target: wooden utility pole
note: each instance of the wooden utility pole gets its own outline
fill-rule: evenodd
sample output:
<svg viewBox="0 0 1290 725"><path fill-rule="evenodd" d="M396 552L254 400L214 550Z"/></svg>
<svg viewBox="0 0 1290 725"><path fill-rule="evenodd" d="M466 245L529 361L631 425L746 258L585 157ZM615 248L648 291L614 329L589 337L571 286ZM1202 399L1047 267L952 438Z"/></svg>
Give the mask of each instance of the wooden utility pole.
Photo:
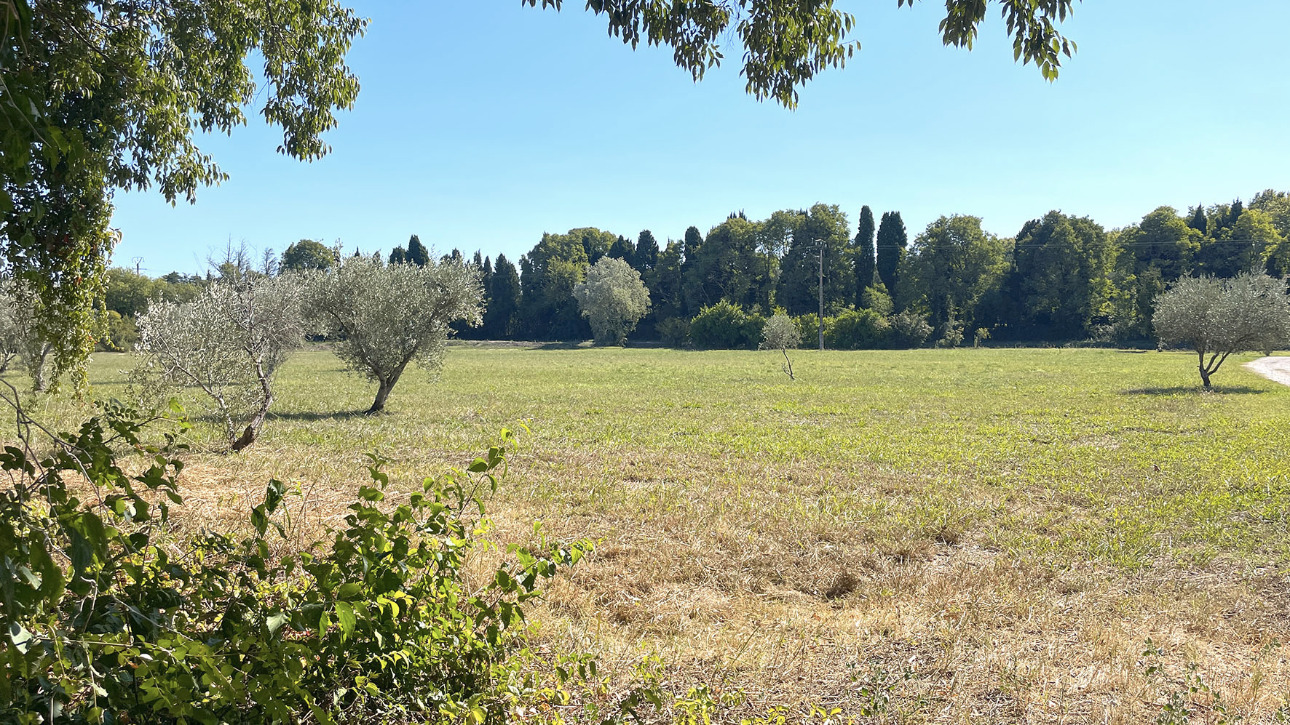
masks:
<svg viewBox="0 0 1290 725"><path fill-rule="evenodd" d="M819 306L818 311L818 342L820 351L824 351L824 328L823 321L824 309L823 286L823 267L824 241L816 238L817 249L819 257L819 276L818 299Z"/></svg>

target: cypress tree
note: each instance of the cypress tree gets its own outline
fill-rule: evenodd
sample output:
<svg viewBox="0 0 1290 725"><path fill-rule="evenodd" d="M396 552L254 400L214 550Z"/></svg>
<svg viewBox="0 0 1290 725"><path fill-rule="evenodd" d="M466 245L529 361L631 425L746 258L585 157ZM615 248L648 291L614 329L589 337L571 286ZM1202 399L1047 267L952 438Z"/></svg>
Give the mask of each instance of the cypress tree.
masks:
<svg viewBox="0 0 1290 725"><path fill-rule="evenodd" d="M430 260L429 251L421 242L418 235L414 234L410 238L405 258L406 262L423 267L427 265Z"/></svg>
<svg viewBox="0 0 1290 725"><path fill-rule="evenodd" d="M1190 228L1194 229L1203 235L1208 233L1208 221L1203 204L1198 204L1192 217L1189 223Z"/></svg>
<svg viewBox="0 0 1290 725"><path fill-rule="evenodd" d="M521 301L521 293L520 278L515 267L503 254L499 254L496 264L493 268L487 291L489 303L485 310L483 323L486 336L495 339L511 339L518 332L517 319Z"/></svg>
<svg viewBox="0 0 1290 725"><path fill-rule="evenodd" d="M641 231L637 240L634 258L635 262L634 267L643 275L653 269L657 263L659 251L659 245L649 229Z"/></svg>
<svg viewBox="0 0 1290 725"><path fill-rule="evenodd" d="M876 267L876 262L874 245L875 223L873 215L869 205L864 205L861 210L854 247L856 287L854 304L858 308L863 307L863 299L865 290L873 285Z"/></svg>
<svg viewBox="0 0 1290 725"><path fill-rule="evenodd" d="M908 239L904 223L898 211L884 213L877 232L876 249L876 272L894 300L897 294L896 288L900 264L904 257Z"/></svg>
<svg viewBox="0 0 1290 725"><path fill-rule="evenodd" d="M634 254L635 250L633 244L620 234L610 247L607 256L620 259L627 263L634 268L635 267Z"/></svg>
<svg viewBox="0 0 1290 725"><path fill-rule="evenodd" d="M407 262L406 251L403 246L396 246L391 252L389 258L389 264L403 264Z"/></svg>

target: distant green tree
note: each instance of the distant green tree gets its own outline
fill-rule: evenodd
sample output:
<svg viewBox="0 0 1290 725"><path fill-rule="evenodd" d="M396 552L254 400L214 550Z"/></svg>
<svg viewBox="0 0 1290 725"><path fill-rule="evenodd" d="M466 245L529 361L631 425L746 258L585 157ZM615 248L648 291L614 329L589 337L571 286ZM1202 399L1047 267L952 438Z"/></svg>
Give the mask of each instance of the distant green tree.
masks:
<svg viewBox="0 0 1290 725"><path fill-rule="evenodd" d="M1208 234L1208 219L1203 204L1196 206L1189 222L1189 226L1203 235Z"/></svg>
<svg viewBox="0 0 1290 725"><path fill-rule="evenodd" d="M876 270L881 282L894 298L898 297L898 281L899 271L906 252L909 237L899 211L883 213L878 229L876 241Z"/></svg>
<svg viewBox="0 0 1290 725"><path fill-rule="evenodd" d="M644 278L657 263L660 248L657 241L649 229L641 231L638 237L633 258L633 265Z"/></svg>
<svg viewBox="0 0 1290 725"><path fill-rule="evenodd" d="M656 323L660 325L670 319L686 318L685 298L683 289L682 254L684 243L670 240L659 254L656 264L645 276L653 304L652 313Z"/></svg>
<svg viewBox="0 0 1290 725"><path fill-rule="evenodd" d="M820 247L824 248L824 302L826 315L834 314L854 302L854 255L851 249L850 225L846 216L837 205L815 204L805 215L781 261L781 269L774 301L793 316L818 311Z"/></svg>
<svg viewBox="0 0 1290 725"><path fill-rule="evenodd" d="M1233 277L1243 272L1267 268L1267 262L1283 241L1270 216L1256 209L1246 209L1235 223L1221 231L1217 238L1209 238L1201 241L1195 256L1195 269L1202 274L1225 278Z"/></svg>
<svg viewBox="0 0 1290 725"><path fill-rule="evenodd" d="M859 308L864 307L864 294L866 290L872 287L875 282L876 258L874 246L875 222L872 211L866 204L861 210L854 246L856 287L854 304Z"/></svg>
<svg viewBox="0 0 1290 725"><path fill-rule="evenodd" d="M683 281L690 272L701 252L704 239L698 228L690 225L686 230L679 249L681 262L681 271ZM692 306L692 301L696 296L690 293L683 282L680 289L683 295L685 311L686 316L692 316L697 313L701 306Z"/></svg>
<svg viewBox="0 0 1290 725"><path fill-rule="evenodd" d="M421 267L427 266L431 261L429 251L421 242L418 235L412 234L409 240L405 259L406 263L415 265Z"/></svg>
<svg viewBox="0 0 1290 725"><path fill-rule="evenodd" d="M759 304L763 309L770 310L777 306L776 294L782 272L782 259L791 246L795 236L802 227L805 220L805 212L793 210L780 210L772 213L770 217L758 223L757 227L758 243L758 251L763 255L764 267L760 276L763 281L763 289L758 296Z"/></svg>
<svg viewBox="0 0 1290 725"><path fill-rule="evenodd" d="M607 255L589 268L586 281L575 286L573 292L583 316L588 318L597 345L622 345L641 318L648 312L650 305L649 294L637 271L624 260Z"/></svg>
<svg viewBox="0 0 1290 725"><path fill-rule="evenodd" d="M957 215L950 217L942 217L932 223L915 240L900 273L900 293L904 308L927 309L934 326L945 330L954 322L973 322L977 305L992 287L1001 283L1008 268L1009 241L983 231L979 217Z"/></svg>
<svg viewBox="0 0 1290 725"><path fill-rule="evenodd" d="M623 236L619 235L611 245L607 253L607 256L622 260L635 269L635 245Z"/></svg>
<svg viewBox="0 0 1290 725"><path fill-rule="evenodd" d="M692 255L687 252L687 263L684 278L687 306L692 309L707 306L724 299L740 306L750 307L758 304L757 296L762 268L757 252L756 225L741 216L733 215L710 231L702 243Z"/></svg>
<svg viewBox="0 0 1290 725"><path fill-rule="evenodd" d="M313 240L303 239L290 245L282 254L280 268L281 272L298 272L308 270L325 270L330 268L334 262L335 256L332 250L320 242Z"/></svg>
<svg viewBox="0 0 1290 725"><path fill-rule="evenodd" d="M389 258L389 264L393 265L398 264L403 264L407 263L407 253L404 247L400 246L396 246L391 252Z"/></svg>
<svg viewBox="0 0 1290 725"><path fill-rule="evenodd" d="M126 269L115 268L108 270L104 302L105 309L119 314L123 317L134 318L147 309L149 301L157 294L158 283L148 277Z"/></svg>
<svg viewBox="0 0 1290 725"><path fill-rule="evenodd" d="M1102 227L1088 218L1078 218L1052 211L1036 224L1028 223L1017 237L1011 270L1007 284L1009 297L1019 306L1017 320L1028 339L1069 340L1093 335L1094 325L1107 323L1112 311L1113 281L1117 251Z"/></svg>
<svg viewBox="0 0 1290 725"><path fill-rule="evenodd" d="M484 323L485 336L490 339L511 339L516 334L521 300L521 281L516 267L503 254L499 254L487 290L489 303L484 312Z"/></svg>
<svg viewBox="0 0 1290 725"><path fill-rule="evenodd" d="M520 259L523 306L522 311L525 333L530 339L547 340L570 340L585 339L590 336L590 328L580 313L573 295L573 288L584 280L589 267L585 239L599 239L599 233L592 234L590 230L572 230L566 234L544 234L538 244Z"/></svg>
<svg viewBox="0 0 1290 725"><path fill-rule="evenodd" d="M1284 192L1268 189L1257 194L1249 205L1249 209L1260 211L1268 215L1271 219L1279 234L1284 238L1290 238L1290 192Z"/></svg>
<svg viewBox="0 0 1290 725"><path fill-rule="evenodd" d="M775 314L767 320L762 332L762 340L758 349L769 350L780 350L784 358L783 370L792 380L796 380L791 361L786 350L798 348L801 342L801 336L797 326L789 316L781 312Z"/></svg>

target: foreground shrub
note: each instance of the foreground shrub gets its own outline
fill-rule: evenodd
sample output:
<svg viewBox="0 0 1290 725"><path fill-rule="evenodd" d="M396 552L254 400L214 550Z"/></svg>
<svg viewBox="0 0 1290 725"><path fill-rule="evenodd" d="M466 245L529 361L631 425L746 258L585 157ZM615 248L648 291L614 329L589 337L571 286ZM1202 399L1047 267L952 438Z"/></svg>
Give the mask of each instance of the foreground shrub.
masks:
<svg viewBox="0 0 1290 725"><path fill-rule="evenodd" d="M760 342L765 319L759 314L746 312L738 305L723 300L714 305L704 307L690 323L690 340L696 347L712 349L756 349Z"/></svg>
<svg viewBox="0 0 1290 725"><path fill-rule="evenodd" d="M328 542L299 553L273 554L290 493L282 482L269 482L264 501L249 511L249 534L239 539L227 533L205 531L189 542L168 535L172 507L182 503L177 478L183 467L174 433L156 448L144 442L138 414L111 403L76 433L49 441L53 452L39 456L28 438L0 453L0 465L14 484L0 495L0 621L0 722L218 723L405 721L482 724L507 722L522 704L568 697L527 675L523 605L539 594L538 585L588 552L590 543L508 548L506 561L482 587L464 583L463 564L488 527L478 495L495 489L509 436L465 470L426 480L418 491L396 503L386 500L389 481L377 456L371 459L370 478ZM150 468L131 476L117 463L114 445L137 449L152 455ZM643 696L635 692L622 707L637 705ZM34 429L19 410L23 431Z"/></svg>

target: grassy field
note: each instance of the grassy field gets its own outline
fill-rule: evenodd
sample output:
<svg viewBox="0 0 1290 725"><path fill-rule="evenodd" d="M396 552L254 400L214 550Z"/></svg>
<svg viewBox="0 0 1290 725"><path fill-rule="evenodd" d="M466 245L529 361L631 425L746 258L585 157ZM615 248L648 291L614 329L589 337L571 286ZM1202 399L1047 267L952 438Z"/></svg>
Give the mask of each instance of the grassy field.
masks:
<svg viewBox="0 0 1290 725"><path fill-rule="evenodd" d="M1290 443L1290 391L1242 369L1235 358L1218 374L1214 393L1201 393L1191 357L1179 354L1059 349L796 353L793 383L773 353L475 347L453 346L440 380L409 372L380 418L361 416L375 390L323 350L299 353L280 374L278 404L260 443L241 457L200 452L187 475L194 522L239 518L271 475L299 483L306 495L301 527L312 531L332 520L364 477L364 451L389 456L395 477L411 482L472 459L505 427L529 426L503 488L491 505L498 541L526 540L536 519L551 536L602 538L598 554L553 588L538 615L546 644L592 648L619 674L646 653L661 653L676 681L747 691L752 709L773 702L811 702L857 713L890 697L886 718L894 722L1152 722L1173 693L1186 692L1189 663L1231 713L1268 722L1290 692ZM103 355L92 364L95 396L122 396L126 356ZM1213 695L1196 695L1197 722L1218 722ZM64 399L46 401L46 415L69 419L83 409ZM198 445L219 446L213 424L195 430ZM1158 658L1165 674L1146 674ZM1144 655L1149 637L1160 654Z"/></svg>

